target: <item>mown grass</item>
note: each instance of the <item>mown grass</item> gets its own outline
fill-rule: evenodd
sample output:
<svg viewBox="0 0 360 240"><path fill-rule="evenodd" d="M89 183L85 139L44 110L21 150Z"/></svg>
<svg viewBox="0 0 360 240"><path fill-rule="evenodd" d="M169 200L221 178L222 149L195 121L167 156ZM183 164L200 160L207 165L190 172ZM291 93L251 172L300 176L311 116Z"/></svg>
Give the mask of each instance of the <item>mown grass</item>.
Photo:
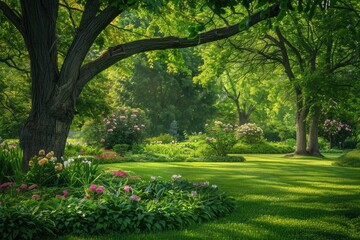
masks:
<svg viewBox="0 0 360 240"><path fill-rule="evenodd" d="M240 163L202 163L198 162L156 163L143 163L137 162L105 165L113 169L132 170L147 180L152 176L161 176L168 179L172 174L180 174L185 178L195 181L200 180L206 180L213 184L217 184L221 190L230 193L237 200L237 207L231 215L212 222L194 225L182 230L143 234L114 234L103 236L84 237L66 236L57 239L86 239L90 240L121 239L209 239L252 239L305 240L310 239L323 240L360 239L360 169L332 166L333 159L321 159L309 157L298 157L286 158L281 155L244 155L247 161Z"/></svg>

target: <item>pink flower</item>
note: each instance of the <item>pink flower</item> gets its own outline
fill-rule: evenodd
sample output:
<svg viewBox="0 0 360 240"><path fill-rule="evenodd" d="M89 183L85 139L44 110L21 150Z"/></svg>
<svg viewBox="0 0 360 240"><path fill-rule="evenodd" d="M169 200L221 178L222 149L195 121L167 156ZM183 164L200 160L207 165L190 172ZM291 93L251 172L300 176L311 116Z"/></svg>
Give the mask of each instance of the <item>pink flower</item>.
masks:
<svg viewBox="0 0 360 240"><path fill-rule="evenodd" d="M31 196L33 197L32 198L36 199L40 199L40 195L36 194L35 194Z"/></svg>
<svg viewBox="0 0 360 240"><path fill-rule="evenodd" d="M138 202L142 199L141 198L135 195L131 195L133 196L130 196L130 200L131 199Z"/></svg>
<svg viewBox="0 0 360 240"><path fill-rule="evenodd" d="M14 182L6 182L0 185L0 189L3 189L4 187L4 189L12 185L17 184Z"/></svg>
<svg viewBox="0 0 360 240"><path fill-rule="evenodd" d="M96 188L96 192L99 194L103 192L105 188L104 186L100 186Z"/></svg>
<svg viewBox="0 0 360 240"><path fill-rule="evenodd" d="M67 190L64 190L63 193L63 194L66 199L69 195Z"/></svg>
<svg viewBox="0 0 360 240"><path fill-rule="evenodd" d="M111 174L116 177L127 177L128 175L128 173L121 170L117 170L119 171L112 171Z"/></svg>
<svg viewBox="0 0 360 240"><path fill-rule="evenodd" d="M33 190L33 189L37 188L37 185L35 184L33 184L28 187L29 190Z"/></svg>
<svg viewBox="0 0 360 240"><path fill-rule="evenodd" d="M95 192L96 190L96 185L95 184L91 184L89 188L89 189L91 192Z"/></svg>
<svg viewBox="0 0 360 240"><path fill-rule="evenodd" d="M131 187L127 185L125 186L124 187L124 191L129 192L131 189Z"/></svg>
<svg viewBox="0 0 360 240"><path fill-rule="evenodd" d="M60 198L63 197L59 194L56 194L55 196L56 198Z"/></svg>
<svg viewBox="0 0 360 240"><path fill-rule="evenodd" d="M118 118L121 120L127 119L126 118L126 116L122 115Z"/></svg>
<svg viewBox="0 0 360 240"><path fill-rule="evenodd" d="M109 129L107 130L109 133L113 132L113 129Z"/></svg>

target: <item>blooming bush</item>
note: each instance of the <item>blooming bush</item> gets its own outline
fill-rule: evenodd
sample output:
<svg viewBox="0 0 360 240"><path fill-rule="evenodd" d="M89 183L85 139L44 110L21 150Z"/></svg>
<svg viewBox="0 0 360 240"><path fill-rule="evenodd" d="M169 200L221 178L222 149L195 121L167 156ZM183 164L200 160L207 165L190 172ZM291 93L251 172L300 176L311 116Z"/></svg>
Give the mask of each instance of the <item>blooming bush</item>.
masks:
<svg viewBox="0 0 360 240"><path fill-rule="evenodd" d="M82 159L80 156L76 159L72 158L65 160L64 159L62 164L57 157L55 157L52 151L46 154L44 150L40 150L37 156L31 159L28 164L29 166L28 172L26 174L24 179L26 182L36 184L40 186L57 186L67 184L73 186L80 186L86 184L88 184L96 178L101 173L98 169L98 165L96 162L92 162L86 159Z"/></svg>
<svg viewBox="0 0 360 240"><path fill-rule="evenodd" d="M223 123L220 121L215 121L213 125L206 125L205 129L207 137L205 139L206 143L207 143L211 150L210 152L204 154L208 155L225 156L226 156L232 148L236 143L237 141L235 137L235 125Z"/></svg>
<svg viewBox="0 0 360 240"><path fill-rule="evenodd" d="M144 231L143 232L179 229L192 224L210 220L231 212L234 207L234 200L219 190L218 186L205 181L193 183L182 178L180 174L174 174L169 180L164 180L160 177L153 177L146 181L129 172L119 171L107 171L87 187L82 194L77 194L75 190L68 191L64 189L63 194L50 195L47 190L42 192L41 188L30 191L11 191L21 186L14 184L8 184L4 194L0 194L0 239L24 239L45 238L51 235L70 234L95 234L108 233L113 231L125 233Z"/></svg>
<svg viewBox="0 0 360 240"><path fill-rule="evenodd" d="M133 145L138 144L144 139L145 133L145 121L143 116L140 110L135 109L123 108L119 112L111 114L110 116L103 119L103 121L106 127L104 138L100 140L106 148L113 148L114 145L119 144L128 144L131 149Z"/></svg>
<svg viewBox="0 0 360 240"><path fill-rule="evenodd" d="M323 131L325 136L330 142L330 149L333 148L335 142L342 142L350 135L352 131L351 127L347 124L340 121L334 120L326 119L323 125Z"/></svg>
<svg viewBox="0 0 360 240"><path fill-rule="evenodd" d="M63 170L63 164L54 156L54 152L52 151L46 154L44 150L40 150L37 156L33 157L28 163L29 167L28 171L25 177L25 181L30 183L37 184L40 186L56 186L65 183L65 178L66 180L65 174Z"/></svg>
<svg viewBox="0 0 360 240"><path fill-rule="evenodd" d="M251 123L247 123L242 125L237 128L236 133L237 138L241 140L241 141L249 144L253 144L262 142L263 138L263 130L259 127L255 125L257 124Z"/></svg>

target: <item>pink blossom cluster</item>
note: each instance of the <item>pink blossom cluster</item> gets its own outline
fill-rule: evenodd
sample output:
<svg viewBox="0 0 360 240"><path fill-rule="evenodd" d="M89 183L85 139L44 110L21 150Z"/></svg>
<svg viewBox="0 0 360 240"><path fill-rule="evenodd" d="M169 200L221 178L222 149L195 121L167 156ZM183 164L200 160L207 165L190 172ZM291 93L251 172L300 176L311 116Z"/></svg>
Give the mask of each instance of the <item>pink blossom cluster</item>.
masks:
<svg viewBox="0 0 360 240"><path fill-rule="evenodd" d="M326 119L323 126L324 130L324 134L325 133L329 135L336 135L341 131L351 132L352 130L350 126L349 125L336 120L334 120Z"/></svg>
<svg viewBox="0 0 360 240"><path fill-rule="evenodd" d="M120 170L116 171L112 171L111 174L116 177L125 177L129 176L127 172Z"/></svg>
<svg viewBox="0 0 360 240"><path fill-rule="evenodd" d="M263 130L259 127L255 125L257 124L251 123L247 123L240 126L237 131L238 136L247 135L259 135L263 134Z"/></svg>
<svg viewBox="0 0 360 240"><path fill-rule="evenodd" d="M132 188L130 187L132 186L126 185L126 187L125 185L123 189L125 190L123 191L130 192Z"/></svg>
<svg viewBox="0 0 360 240"><path fill-rule="evenodd" d="M95 192L99 194L103 193L103 192L105 189L105 187L100 185L100 186L97 187L95 184L91 184L89 188L89 189L91 192Z"/></svg>
<svg viewBox="0 0 360 240"><path fill-rule="evenodd" d="M11 186L16 184L16 182L6 182L0 185L0 190L5 189Z"/></svg>

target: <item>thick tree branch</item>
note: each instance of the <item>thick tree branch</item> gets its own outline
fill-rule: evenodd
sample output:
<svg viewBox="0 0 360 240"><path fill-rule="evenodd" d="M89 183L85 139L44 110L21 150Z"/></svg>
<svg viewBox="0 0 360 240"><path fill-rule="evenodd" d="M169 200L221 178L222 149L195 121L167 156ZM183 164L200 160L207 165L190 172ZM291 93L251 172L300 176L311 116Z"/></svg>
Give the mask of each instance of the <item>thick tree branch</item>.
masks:
<svg viewBox="0 0 360 240"><path fill-rule="evenodd" d="M22 25L22 21L21 16L17 16L19 15L9 7L5 2L1 1L0 2L0 9L9 21L17 28L20 33L24 36L25 33Z"/></svg>
<svg viewBox="0 0 360 240"><path fill-rule="evenodd" d="M106 52L97 59L82 66L79 76L80 80L76 86L77 92L76 94L80 94L81 88L97 74L111 66L117 62L138 53L154 50L161 50L175 48L186 48L218 40L227 38L246 30L239 23L234 25L209 31L198 35L195 39L182 38L176 37L166 37L162 38L138 40L109 48ZM258 12L248 18L248 28L264 20L261 12ZM274 5L267 10L269 14L265 17L273 17L277 16L280 10L278 5Z"/></svg>

